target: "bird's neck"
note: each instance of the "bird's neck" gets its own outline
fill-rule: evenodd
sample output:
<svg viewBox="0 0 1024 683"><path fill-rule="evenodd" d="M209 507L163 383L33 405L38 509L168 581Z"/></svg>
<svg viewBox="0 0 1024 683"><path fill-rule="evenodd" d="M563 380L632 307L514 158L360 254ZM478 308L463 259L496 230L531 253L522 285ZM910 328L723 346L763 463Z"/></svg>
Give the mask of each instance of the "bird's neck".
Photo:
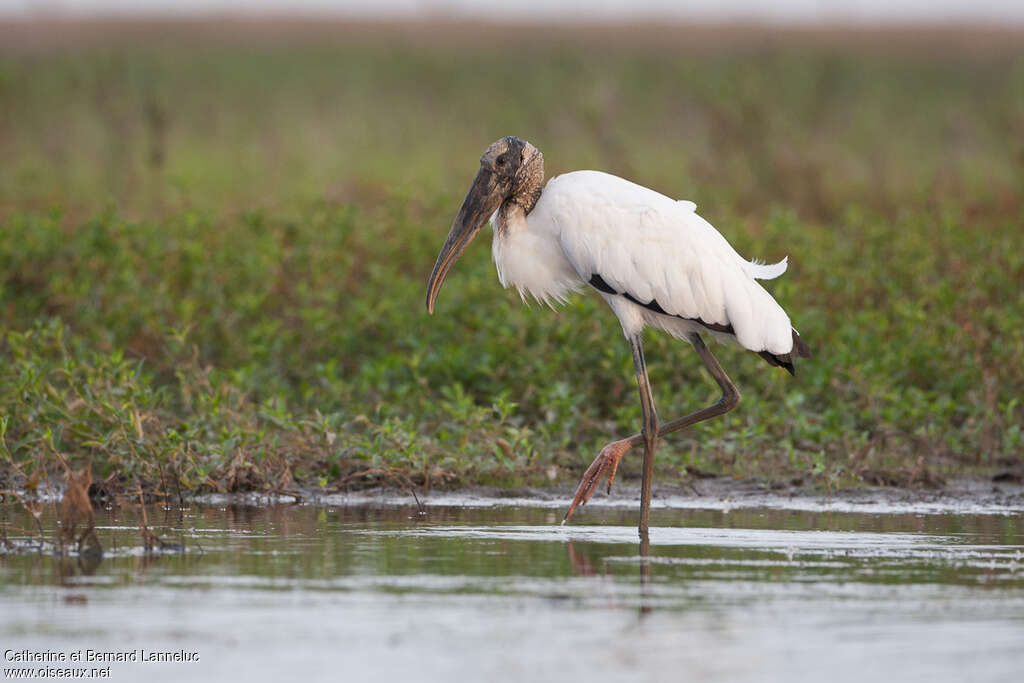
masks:
<svg viewBox="0 0 1024 683"><path fill-rule="evenodd" d="M528 215L533 209L541 196L542 190L541 182L538 182L535 187L525 188L521 190L507 200L504 204L513 204L523 211L524 215Z"/></svg>
<svg viewBox="0 0 1024 683"><path fill-rule="evenodd" d="M543 188L539 184L534 188L522 188L503 202L499 208L497 224L500 231L507 230L510 225L518 221L524 221L526 216L531 212L539 199Z"/></svg>
<svg viewBox="0 0 1024 683"><path fill-rule="evenodd" d="M498 213L496 223L497 230L499 234L506 234L515 225L524 224L526 211L523 205L511 198L504 201L500 207Z"/></svg>
<svg viewBox="0 0 1024 683"><path fill-rule="evenodd" d="M521 169L515 185L515 191L505 202L505 204L513 203L519 206L526 216L532 211L542 193L544 176L543 155L538 151L530 146L533 153Z"/></svg>

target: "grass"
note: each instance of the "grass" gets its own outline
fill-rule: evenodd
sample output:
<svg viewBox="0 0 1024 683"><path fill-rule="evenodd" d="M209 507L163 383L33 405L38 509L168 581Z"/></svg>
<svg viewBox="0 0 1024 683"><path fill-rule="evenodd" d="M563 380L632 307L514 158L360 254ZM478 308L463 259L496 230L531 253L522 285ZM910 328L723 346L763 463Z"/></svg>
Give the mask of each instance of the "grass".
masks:
<svg viewBox="0 0 1024 683"><path fill-rule="evenodd" d="M696 203L743 254L772 261L790 255L790 271L769 286L816 352L793 379L746 352L723 347L718 355L745 395L737 412L664 442L658 461L663 482L690 471L841 487L866 482L911 486L1023 467L1024 254L1019 246L1024 215L1024 56L1018 34L907 33L898 50L873 33L760 32L639 27L613 35L595 29L530 31L486 26L196 25L60 24L66 39L47 45L45 23L0 30L19 37L0 46L0 206L0 482L12 486L35 470L90 463L97 479L153 490L287 490L293 487L511 485L573 481L608 439L634 431L640 418L628 349L613 317L595 295L579 296L557 313L521 303L497 284L484 237L459 262L431 318L423 311L424 282L485 145L504 134L519 134L544 150L549 174L598 167ZM685 344L651 333L647 356L661 416L672 417L714 400L713 384ZM623 465L627 477L640 469L635 458Z"/></svg>

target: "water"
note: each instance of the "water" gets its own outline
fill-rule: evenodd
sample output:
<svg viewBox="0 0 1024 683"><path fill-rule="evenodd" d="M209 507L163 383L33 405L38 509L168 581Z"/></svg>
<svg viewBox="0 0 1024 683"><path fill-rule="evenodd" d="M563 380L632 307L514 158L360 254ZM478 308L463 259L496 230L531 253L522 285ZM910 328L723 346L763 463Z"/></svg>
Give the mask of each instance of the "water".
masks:
<svg viewBox="0 0 1024 683"><path fill-rule="evenodd" d="M19 652L134 652L137 658L167 651L200 661L28 664L35 667L109 667L110 680L398 680L560 680L871 681L1018 681L1024 660L1024 514L865 513L776 509L654 509L649 555L639 554L633 509L589 507L571 525L559 527L560 511L541 507L428 507L423 515L415 506L363 503L350 506L194 506L184 510L149 508L148 521L166 542L184 544L186 552L147 557L140 546L135 508L100 513L97 524L107 554L100 563L36 553L0 551L0 646L8 658ZM11 543L26 543L33 523L16 505L0 507Z"/></svg>

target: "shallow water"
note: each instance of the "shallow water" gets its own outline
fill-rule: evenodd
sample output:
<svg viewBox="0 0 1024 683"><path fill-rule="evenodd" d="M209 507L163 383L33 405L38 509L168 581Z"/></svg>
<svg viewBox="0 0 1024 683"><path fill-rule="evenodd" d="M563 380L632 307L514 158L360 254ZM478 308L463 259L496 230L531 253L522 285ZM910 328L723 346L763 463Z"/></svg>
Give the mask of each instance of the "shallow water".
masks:
<svg viewBox="0 0 1024 683"><path fill-rule="evenodd" d="M557 509L522 507L380 505L364 501L352 506L205 506L148 510L149 523L165 541L184 545L186 552L147 557L140 548L135 508L100 513L97 531L106 551L102 562L0 550L0 645L8 659L22 651L59 653L134 652L137 660L154 652L198 653L199 661L27 664L32 667L109 667L110 680L273 680L446 680L621 680L631 674L642 680L829 681L1017 681L1024 662L1024 514L863 513L773 509L655 509L648 556L639 554L633 509L587 508L569 525L560 527ZM31 541L31 520L16 506L2 506L0 516L12 544Z"/></svg>

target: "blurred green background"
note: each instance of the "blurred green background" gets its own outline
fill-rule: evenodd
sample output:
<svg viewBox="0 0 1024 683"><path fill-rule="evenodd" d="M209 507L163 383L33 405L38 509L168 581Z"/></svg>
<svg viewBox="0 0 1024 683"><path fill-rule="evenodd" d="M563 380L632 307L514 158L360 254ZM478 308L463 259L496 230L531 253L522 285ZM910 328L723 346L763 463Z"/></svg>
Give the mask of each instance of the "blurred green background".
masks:
<svg viewBox="0 0 1024 683"><path fill-rule="evenodd" d="M526 484L573 482L607 440L637 430L639 410L629 353L615 317L592 292L555 313L500 289L484 233L460 261L429 318L423 304L425 280L487 144L507 134L522 136L544 152L548 176L582 168L605 169L675 197L689 199L748 258L791 261L784 277L767 284L816 353L792 377L735 347L715 350L745 396L739 410L662 443L660 482L713 473L830 487L867 483L918 486L1024 469L1024 250L1024 35L1014 31L782 29L640 26L578 28L448 23L34 21L0 24L0 425L4 479L12 480L65 456L101 474L165 489L175 480L190 489L269 490L303 486ZM669 419L716 400L715 386L688 345L651 332L647 354L660 415ZM627 477L640 469L635 457L623 463Z"/></svg>

